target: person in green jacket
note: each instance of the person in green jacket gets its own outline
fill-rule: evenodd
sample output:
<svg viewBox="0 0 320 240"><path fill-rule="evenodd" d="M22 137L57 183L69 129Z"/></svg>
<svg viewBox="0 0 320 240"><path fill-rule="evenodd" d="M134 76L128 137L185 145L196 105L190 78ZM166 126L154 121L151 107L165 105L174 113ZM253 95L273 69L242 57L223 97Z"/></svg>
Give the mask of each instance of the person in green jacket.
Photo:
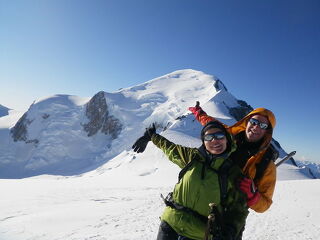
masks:
<svg viewBox="0 0 320 240"><path fill-rule="evenodd" d="M234 240L244 226L248 211L245 194L238 190L236 185L239 178L243 177L240 168L230 160L229 156L236 148L235 143L230 135L221 123L214 121L205 125L201 132L202 145L198 148L190 148L175 144L162 136L156 133L155 125L146 129L144 135L137 140L132 147L134 151L139 153L144 151L149 141L150 141L163 151L170 160L182 169L179 175L179 181L175 186L173 192L168 195L164 200L167 205L162 215L157 240L201 240L205 239L224 240ZM214 217L215 221L208 221L208 217L210 213L209 203L214 203Z"/></svg>

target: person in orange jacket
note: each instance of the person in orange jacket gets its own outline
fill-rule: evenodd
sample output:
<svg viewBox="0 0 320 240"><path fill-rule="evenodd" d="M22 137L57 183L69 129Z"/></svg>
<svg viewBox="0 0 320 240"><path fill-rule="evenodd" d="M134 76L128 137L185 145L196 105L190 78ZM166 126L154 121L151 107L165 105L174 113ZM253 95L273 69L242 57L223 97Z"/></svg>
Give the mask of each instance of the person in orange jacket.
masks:
<svg viewBox="0 0 320 240"><path fill-rule="evenodd" d="M272 197L274 192L276 180L276 167L274 162L278 157L278 153L271 144L273 130L276 124L276 120L274 115L270 110L263 108L257 108L233 125L229 126L225 125L226 129L234 136L237 144L237 150L233 153L231 157L240 167L246 177L240 181L239 186L240 190L244 192L247 196L247 203L248 207L259 213L266 211L272 204ZM206 114L199 105L198 101L195 107L189 107L189 109L194 115L199 122L203 125L216 119Z"/></svg>

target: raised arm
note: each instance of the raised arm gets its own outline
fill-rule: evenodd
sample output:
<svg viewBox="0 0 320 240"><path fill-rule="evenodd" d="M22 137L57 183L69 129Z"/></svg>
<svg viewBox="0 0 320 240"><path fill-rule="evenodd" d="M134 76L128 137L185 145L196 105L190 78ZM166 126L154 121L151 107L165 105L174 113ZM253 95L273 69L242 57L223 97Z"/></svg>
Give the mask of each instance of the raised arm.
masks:
<svg viewBox="0 0 320 240"><path fill-rule="evenodd" d="M181 168L185 167L191 160L192 158L193 152L194 152L192 148L186 147L179 145L173 143L164 137L160 135L156 134L154 134L151 139L154 144L163 151L165 155L169 158L169 160L176 164Z"/></svg>
<svg viewBox="0 0 320 240"><path fill-rule="evenodd" d="M143 136L137 139L135 143L133 144L132 148L134 152L140 153L144 152L149 141L151 141L166 154L170 161L171 161L176 164L181 168L185 167L190 161L191 161L194 150L191 148L181 146L173 143L164 137L160 135L156 134L156 130L155 125L154 123L151 127L147 128Z"/></svg>
<svg viewBox="0 0 320 240"><path fill-rule="evenodd" d="M198 102L197 100L195 107L189 107L188 110L192 112L195 117L200 123L200 124L204 126L205 125L209 122L212 121L217 121L216 119L212 117L207 115L207 114L200 106L199 100Z"/></svg>

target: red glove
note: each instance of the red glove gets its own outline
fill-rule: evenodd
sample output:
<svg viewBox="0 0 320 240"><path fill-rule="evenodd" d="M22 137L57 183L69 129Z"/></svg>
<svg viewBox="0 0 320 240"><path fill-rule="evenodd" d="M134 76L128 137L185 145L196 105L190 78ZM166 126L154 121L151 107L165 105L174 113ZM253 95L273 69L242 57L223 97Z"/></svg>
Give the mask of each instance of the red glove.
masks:
<svg viewBox="0 0 320 240"><path fill-rule="evenodd" d="M257 203L259 200L261 196L257 189L257 188L252 180L248 178L244 178L240 181L239 185L239 189L247 195L247 204L249 207Z"/></svg>
<svg viewBox="0 0 320 240"><path fill-rule="evenodd" d="M199 117L197 116L201 113L205 113L204 112L200 106L199 100L198 102L197 100L196 105L195 107L189 107L188 110L192 112L195 116L195 117Z"/></svg>

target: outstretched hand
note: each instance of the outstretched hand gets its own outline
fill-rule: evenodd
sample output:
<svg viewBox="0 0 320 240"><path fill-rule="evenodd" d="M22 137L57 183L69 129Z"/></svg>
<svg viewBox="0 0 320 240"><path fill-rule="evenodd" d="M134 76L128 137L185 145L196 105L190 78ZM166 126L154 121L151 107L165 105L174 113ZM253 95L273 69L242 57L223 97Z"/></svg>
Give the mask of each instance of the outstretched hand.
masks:
<svg viewBox="0 0 320 240"><path fill-rule="evenodd" d="M204 112L200 106L200 105L199 101L196 101L196 105L193 107L189 107L188 110L192 112L195 116L196 117L201 113L203 113Z"/></svg>
<svg viewBox="0 0 320 240"><path fill-rule="evenodd" d="M139 138L138 138L134 144L133 144L132 148L134 152L140 153L144 152L144 149L145 151L147 145L150 140L147 137L143 136Z"/></svg>
<svg viewBox="0 0 320 240"><path fill-rule="evenodd" d="M156 133L156 128L154 122L151 127L147 128L143 136L137 139L135 143L133 144L132 148L134 152L140 153L144 152L149 141L151 141L151 137Z"/></svg>

